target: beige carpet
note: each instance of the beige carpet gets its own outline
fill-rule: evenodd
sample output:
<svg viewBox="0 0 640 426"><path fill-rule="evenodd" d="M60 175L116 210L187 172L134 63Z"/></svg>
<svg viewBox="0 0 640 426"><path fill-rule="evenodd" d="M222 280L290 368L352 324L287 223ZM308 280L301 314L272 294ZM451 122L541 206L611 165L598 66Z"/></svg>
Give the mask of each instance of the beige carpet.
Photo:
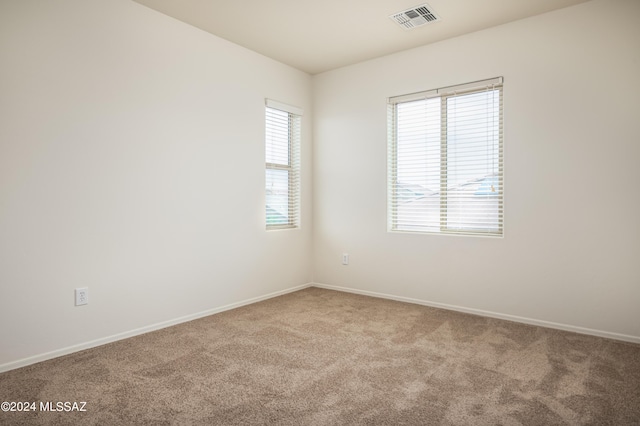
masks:
<svg viewBox="0 0 640 426"><path fill-rule="evenodd" d="M222 425L244 424L319 425L640 425L640 346L621 342L385 300L314 288L310 288L274 299L9 372L0 375L0 401L87 402L84 412L0 412L1 425L44 424L121 425L129 424Z"/></svg>

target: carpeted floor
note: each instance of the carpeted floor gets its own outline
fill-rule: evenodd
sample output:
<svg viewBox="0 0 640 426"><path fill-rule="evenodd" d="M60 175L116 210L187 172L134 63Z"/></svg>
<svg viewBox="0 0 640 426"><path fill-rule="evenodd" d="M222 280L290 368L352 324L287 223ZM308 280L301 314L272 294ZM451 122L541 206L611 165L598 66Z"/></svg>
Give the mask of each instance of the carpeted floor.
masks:
<svg viewBox="0 0 640 426"><path fill-rule="evenodd" d="M0 412L0 425L42 424L123 425L127 424L224 425L245 424L314 425L640 425L640 345L632 344L386 300L315 288L311 288L173 327L0 374L0 401L25 401L38 403L37 412ZM86 402L85 412L40 412L39 403Z"/></svg>

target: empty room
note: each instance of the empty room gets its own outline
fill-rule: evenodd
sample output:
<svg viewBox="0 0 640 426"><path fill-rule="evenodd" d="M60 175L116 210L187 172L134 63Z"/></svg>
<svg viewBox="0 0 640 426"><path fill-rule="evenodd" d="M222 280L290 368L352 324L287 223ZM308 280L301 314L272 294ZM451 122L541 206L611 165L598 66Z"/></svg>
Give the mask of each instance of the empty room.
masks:
<svg viewBox="0 0 640 426"><path fill-rule="evenodd" d="M0 0L0 425L146 424L411 425L638 425L640 415L640 0L333 0Z"/></svg>

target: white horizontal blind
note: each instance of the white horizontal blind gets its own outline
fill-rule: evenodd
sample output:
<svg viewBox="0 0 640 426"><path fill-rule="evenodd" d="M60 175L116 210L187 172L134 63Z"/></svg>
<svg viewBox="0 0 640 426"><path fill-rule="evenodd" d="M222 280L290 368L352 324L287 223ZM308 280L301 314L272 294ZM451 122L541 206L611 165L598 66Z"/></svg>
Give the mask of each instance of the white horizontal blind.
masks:
<svg viewBox="0 0 640 426"><path fill-rule="evenodd" d="M388 109L389 168L388 173L388 206L389 230L396 231L446 233L499 236L503 235L503 206L504 190L503 165L502 78L391 98Z"/></svg>
<svg viewBox="0 0 640 426"><path fill-rule="evenodd" d="M299 226L300 196L300 169L299 152L301 129L301 115L289 111L302 112L296 108L267 100L267 105L265 111L265 127L266 193L265 202L266 212L266 229L290 228Z"/></svg>

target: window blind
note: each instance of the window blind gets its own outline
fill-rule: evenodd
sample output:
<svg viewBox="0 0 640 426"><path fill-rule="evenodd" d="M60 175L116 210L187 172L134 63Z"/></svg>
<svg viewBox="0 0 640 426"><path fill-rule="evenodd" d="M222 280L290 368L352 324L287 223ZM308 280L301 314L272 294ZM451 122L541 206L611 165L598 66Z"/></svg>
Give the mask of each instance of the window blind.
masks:
<svg viewBox="0 0 640 426"><path fill-rule="evenodd" d="M265 110L265 149L266 171L265 181L266 194L265 201L267 229L290 228L299 227L300 195L300 167L299 150L301 130L301 118L302 110L275 101L267 100Z"/></svg>
<svg viewBox="0 0 640 426"><path fill-rule="evenodd" d="M502 77L483 81L390 98L388 104L388 179L388 226L390 231L422 232L498 236L503 235L504 207Z"/></svg>

